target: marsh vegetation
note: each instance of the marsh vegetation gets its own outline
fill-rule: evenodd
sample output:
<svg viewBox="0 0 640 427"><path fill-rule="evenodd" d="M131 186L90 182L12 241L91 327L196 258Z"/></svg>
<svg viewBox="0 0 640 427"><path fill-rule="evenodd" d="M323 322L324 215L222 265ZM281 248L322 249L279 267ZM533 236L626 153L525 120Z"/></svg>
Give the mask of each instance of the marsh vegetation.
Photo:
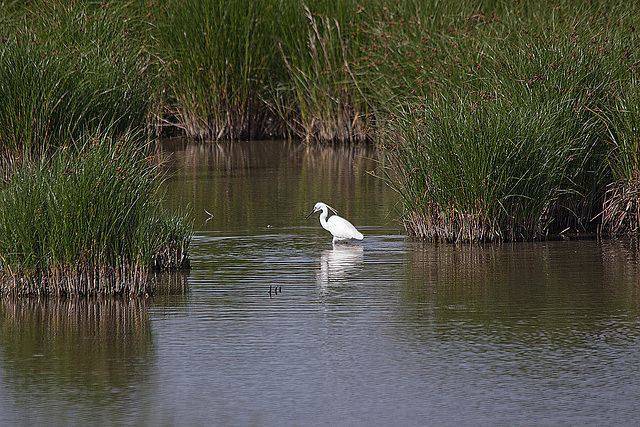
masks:
<svg viewBox="0 0 640 427"><path fill-rule="evenodd" d="M139 161L150 153L141 147L158 134L207 139L301 138L311 141L376 142L387 154L385 179L401 194L403 221L408 233L419 238L447 241L494 241L544 238L557 233L637 232L640 220L637 196L638 162L639 87L638 82L640 12L638 6L615 0L585 3L563 0L549 2L487 1L422 2L410 1L247 1L170 0L154 2L5 2L0 13L0 140L6 191L11 191L19 174L44 177L48 164L69 155L81 162L89 144L106 156L125 139ZM136 255L129 252L117 265L153 265L148 240ZM186 217L178 215L169 220L144 219L170 234L184 226ZM97 258L122 259L121 252L84 253L81 264L94 265ZM171 243L160 251L171 266L179 264L176 248L185 244ZM25 269L30 261L13 268L16 251L3 254L5 271ZM148 186L147 165L133 161L144 184L132 182L133 187Z"/></svg>
<svg viewBox="0 0 640 427"><path fill-rule="evenodd" d="M407 231L419 237L447 241L484 241L534 239L559 233L610 232L632 231L638 229L636 190L638 163L638 66L640 58L637 9L615 2L580 3L568 2L528 3L497 3L495 7L475 8L448 6L425 15L414 9L411 30L401 30L392 37L399 49L389 52L388 64L399 64L397 87L407 95L392 106L382 126L384 144L390 149L392 179L404 199ZM409 67L401 58L413 58Z"/></svg>
<svg viewBox="0 0 640 427"><path fill-rule="evenodd" d="M127 15L128 9L117 2L104 7L88 3L44 2L16 3L3 6L0 21L3 33L0 47L0 154L2 158L0 198L0 276L2 293L78 295L101 294L147 294L153 291L152 271L187 267L190 224L185 213L168 213L163 210L158 186L162 178L157 159L153 157L148 120L153 102L153 63L144 47L144 21Z"/></svg>

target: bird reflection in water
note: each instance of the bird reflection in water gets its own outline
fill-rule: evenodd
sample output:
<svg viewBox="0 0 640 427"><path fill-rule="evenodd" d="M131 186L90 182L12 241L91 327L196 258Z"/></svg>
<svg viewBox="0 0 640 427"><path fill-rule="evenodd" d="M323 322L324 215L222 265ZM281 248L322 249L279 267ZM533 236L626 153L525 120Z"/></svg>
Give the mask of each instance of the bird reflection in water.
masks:
<svg viewBox="0 0 640 427"><path fill-rule="evenodd" d="M320 258L320 266L317 275L317 283L323 287L326 287L333 283L338 283L347 278L349 274L353 273L362 264L364 256L364 247L360 245L342 244L335 244L332 248L323 251Z"/></svg>

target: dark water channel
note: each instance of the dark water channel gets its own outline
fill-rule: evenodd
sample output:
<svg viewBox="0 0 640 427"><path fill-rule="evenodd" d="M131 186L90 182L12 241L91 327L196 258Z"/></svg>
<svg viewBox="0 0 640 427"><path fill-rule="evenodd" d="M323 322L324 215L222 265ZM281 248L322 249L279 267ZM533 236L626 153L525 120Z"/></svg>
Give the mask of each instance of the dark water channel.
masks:
<svg viewBox="0 0 640 427"><path fill-rule="evenodd" d="M636 244L628 241L567 241L458 247L405 241L395 217L396 194L367 171L381 171L374 150L362 147L312 147L286 142L186 145L177 142L165 148L173 154L167 166L173 175L166 182L168 206L190 206L195 218L191 273L176 280L189 286L186 294L158 295L149 300L2 300L0 304L0 422L4 425L473 425L635 425L640 419L640 280ZM332 247L330 235L319 227L317 216L304 220L317 200L330 204L366 234L363 242Z"/></svg>

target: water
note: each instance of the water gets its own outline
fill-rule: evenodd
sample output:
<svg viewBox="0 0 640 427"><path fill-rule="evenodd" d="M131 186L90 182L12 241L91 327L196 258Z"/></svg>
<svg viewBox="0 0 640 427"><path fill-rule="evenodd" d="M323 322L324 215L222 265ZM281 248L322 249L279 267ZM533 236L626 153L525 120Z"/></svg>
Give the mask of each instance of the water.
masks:
<svg viewBox="0 0 640 427"><path fill-rule="evenodd" d="M175 174L166 183L168 206L192 206L196 231L192 246L192 270L186 278L187 294L158 295L148 300L2 300L0 306L0 420L3 425L131 424L140 425L355 425L636 424L640 418L640 369L640 294L636 244L628 241L568 241L477 246L426 245L404 239L394 211L396 193L366 171L381 175L383 166L372 150L361 147L308 147L295 143L269 142L249 144L169 147L174 153L166 167ZM317 201L328 202L366 234L363 242L332 247L330 235L320 228L317 217L303 219Z"/></svg>

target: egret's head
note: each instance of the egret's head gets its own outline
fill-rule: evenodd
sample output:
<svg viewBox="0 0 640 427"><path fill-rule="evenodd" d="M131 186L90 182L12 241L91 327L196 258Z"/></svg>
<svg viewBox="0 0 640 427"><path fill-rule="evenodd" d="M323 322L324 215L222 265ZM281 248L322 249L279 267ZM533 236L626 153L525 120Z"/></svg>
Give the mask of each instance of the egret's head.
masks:
<svg viewBox="0 0 640 427"><path fill-rule="evenodd" d="M324 206L326 206L325 204L321 202L317 202L314 206L313 210L308 214L306 218L308 218L313 214L317 212L322 210Z"/></svg>
<svg viewBox="0 0 640 427"><path fill-rule="evenodd" d="M314 213L328 209L332 211L337 214L337 211L323 202L317 202L314 206L313 210L307 216L307 218L313 214Z"/></svg>

